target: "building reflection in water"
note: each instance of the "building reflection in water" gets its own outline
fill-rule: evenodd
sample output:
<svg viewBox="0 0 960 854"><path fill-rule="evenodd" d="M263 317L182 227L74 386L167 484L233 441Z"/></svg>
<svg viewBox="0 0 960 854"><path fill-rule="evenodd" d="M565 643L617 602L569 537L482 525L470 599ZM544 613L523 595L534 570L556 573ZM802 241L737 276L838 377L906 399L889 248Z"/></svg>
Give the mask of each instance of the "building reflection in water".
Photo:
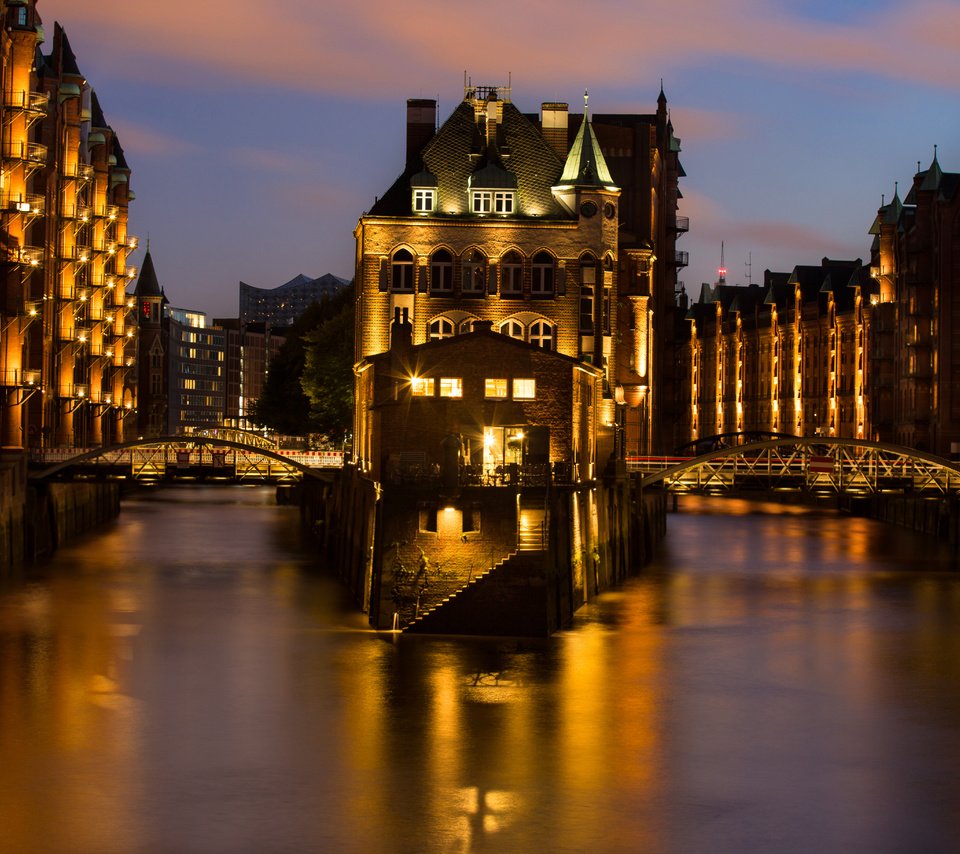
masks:
<svg viewBox="0 0 960 854"><path fill-rule="evenodd" d="M586 606L573 629L541 642L377 636L367 630L332 572L316 567L298 542L296 513L270 504L262 490L198 490L130 502L116 526L61 554L29 580L0 588L0 806L5 850L65 852L142 851L676 851L951 850L955 837L960 689L960 587L951 556L905 532L831 514L683 499L662 555L642 576Z"/></svg>

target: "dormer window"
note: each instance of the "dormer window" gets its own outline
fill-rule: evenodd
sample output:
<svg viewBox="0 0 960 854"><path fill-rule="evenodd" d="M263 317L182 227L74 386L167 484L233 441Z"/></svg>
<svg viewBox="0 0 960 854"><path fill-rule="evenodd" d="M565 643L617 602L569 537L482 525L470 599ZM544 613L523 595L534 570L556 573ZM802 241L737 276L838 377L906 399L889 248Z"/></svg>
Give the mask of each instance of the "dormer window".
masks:
<svg viewBox="0 0 960 854"><path fill-rule="evenodd" d="M427 214L435 211L436 201L436 190L424 188L420 188L413 191L413 209L416 214Z"/></svg>
<svg viewBox="0 0 960 854"><path fill-rule="evenodd" d="M494 193L494 213L501 215L507 215L514 213L515 201L515 193L508 191L498 191Z"/></svg>
<svg viewBox="0 0 960 854"><path fill-rule="evenodd" d="M493 193L487 190L474 190L472 194L471 208L473 213L482 214L488 214L492 211Z"/></svg>

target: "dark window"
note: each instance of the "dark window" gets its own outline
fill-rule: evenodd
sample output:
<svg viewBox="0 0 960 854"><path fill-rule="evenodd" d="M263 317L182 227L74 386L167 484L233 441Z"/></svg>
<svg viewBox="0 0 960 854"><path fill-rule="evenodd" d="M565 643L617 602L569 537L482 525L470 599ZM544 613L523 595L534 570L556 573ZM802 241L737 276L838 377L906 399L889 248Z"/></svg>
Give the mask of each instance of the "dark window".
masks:
<svg viewBox="0 0 960 854"><path fill-rule="evenodd" d="M552 296L554 292L555 266L553 257L548 253L544 251L535 255L532 260L532 269L531 292L533 296Z"/></svg>
<svg viewBox="0 0 960 854"><path fill-rule="evenodd" d="M435 294L452 292L453 270L453 260L451 254L445 250L438 250L431 258L431 293Z"/></svg>
<svg viewBox="0 0 960 854"><path fill-rule="evenodd" d="M391 269L391 280L392 290L396 292L413 292L413 273L414 269L413 258L410 252L404 249L400 249L393 257Z"/></svg>

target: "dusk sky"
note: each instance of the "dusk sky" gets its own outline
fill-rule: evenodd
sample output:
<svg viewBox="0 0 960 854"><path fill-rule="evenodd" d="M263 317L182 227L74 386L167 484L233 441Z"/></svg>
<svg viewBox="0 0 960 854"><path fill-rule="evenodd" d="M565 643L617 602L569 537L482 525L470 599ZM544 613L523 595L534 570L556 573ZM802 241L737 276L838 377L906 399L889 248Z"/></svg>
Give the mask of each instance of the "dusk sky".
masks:
<svg viewBox="0 0 960 854"><path fill-rule="evenodd" d="M403 169L407 97L438 98L442 122L462 99L464 71L476 85L504 85L512 74L512 100L523 112L537 112L542 101L564 100L578 113L587 88L591 111L653 113L662 77L686 175L679 214L691 217L690 232L677 242L691 257L680 277L694 297L702 281L714 281L724 240L728 283L746 283L751 255L753 281L762 281L764 268L784 270L830 258L869 258L871 223L883 196L890 200L897 180L904 196L918 165L927 169L937 143L942 169L960 172L960 2L956 0L687 0L486 2L478 4L433 1L340 3L311 0L203 0L176 8L150 0L38 0L50 51L54 20L63 24L83 72L98 94L108 123L117 131L132 169L130 231L149 243L159 278L173 304L236 317L239 281L272 288L299 274L353 276L355 222Z"/></svg>

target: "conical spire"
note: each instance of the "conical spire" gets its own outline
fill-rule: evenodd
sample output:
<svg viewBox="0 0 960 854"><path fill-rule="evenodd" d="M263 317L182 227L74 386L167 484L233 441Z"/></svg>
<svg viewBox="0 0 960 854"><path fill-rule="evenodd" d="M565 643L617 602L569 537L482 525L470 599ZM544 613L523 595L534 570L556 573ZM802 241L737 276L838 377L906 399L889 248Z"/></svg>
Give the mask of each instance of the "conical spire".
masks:
<svg viewBox="0 0 960 854"><path fill-rule="evenodd" d="M563 172L557 186L559 188L568 188L585 186L598 187L613 191L617 190L594 133L588 116L588 92L584 93L584 118L567 158Z"/></svg>
<svg viewBox="0 0 960 854"><path fill-rule="evenodd" d="M145 255L135 291L136 297L158 297L162 296L162 292L158 282L151 254L148 249Z"/></svg>
<svg viewBox="0 0 960 854"><path fill-rule="evenodd" d="M927 171L923 180L920 186L920 191L934 191L938 190L943 176L942 171L938 162L937 147L935 144L933 162Z"/></svg>

